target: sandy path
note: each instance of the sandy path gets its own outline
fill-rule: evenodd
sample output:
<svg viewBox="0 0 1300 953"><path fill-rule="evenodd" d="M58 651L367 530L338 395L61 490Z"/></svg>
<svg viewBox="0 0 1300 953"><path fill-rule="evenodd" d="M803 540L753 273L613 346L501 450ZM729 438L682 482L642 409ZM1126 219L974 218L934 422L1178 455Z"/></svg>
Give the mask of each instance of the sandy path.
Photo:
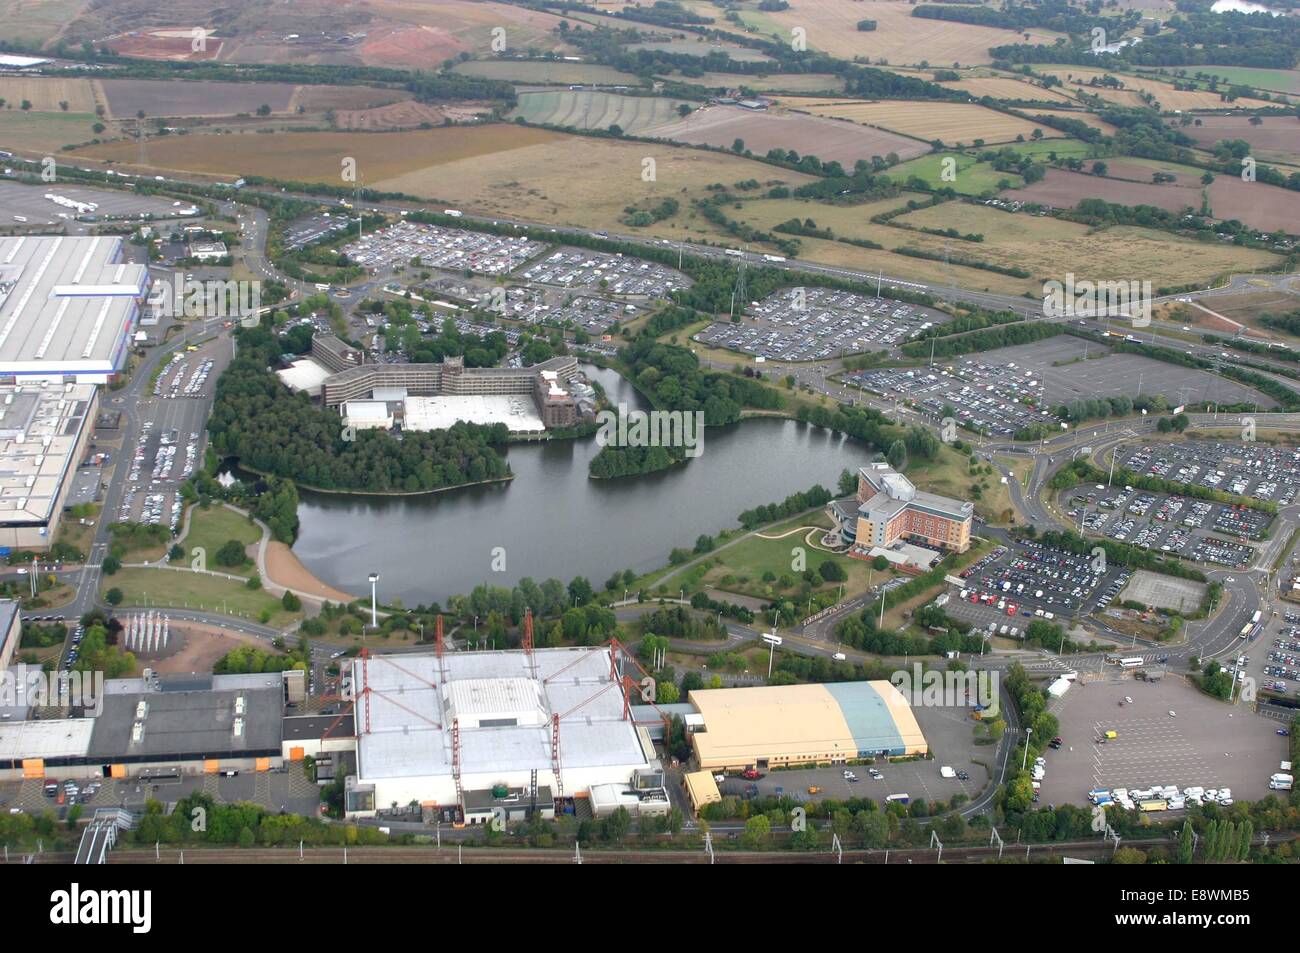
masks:
<svg viewBox="0 0 1300 953"><path fill-rule="evenodd" d="M298 559L289 547L283 542L268 541L265 558L267 580L276 585L289 588L297 592L310 594L336 602L348 603L358 598L327 585L316 578Z"/></svg>

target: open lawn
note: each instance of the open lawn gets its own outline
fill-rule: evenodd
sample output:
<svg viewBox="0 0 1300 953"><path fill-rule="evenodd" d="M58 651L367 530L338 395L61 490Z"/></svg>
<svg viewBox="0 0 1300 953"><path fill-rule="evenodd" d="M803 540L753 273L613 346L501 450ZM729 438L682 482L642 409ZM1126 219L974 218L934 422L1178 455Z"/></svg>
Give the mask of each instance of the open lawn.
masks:
<svg viewBox="0 0 1300 953"><path fill-rule="evenodd" d="M913 17L913 6L901 0L879 0L867 4L851 0L791 0L788 9L761 14L761 20L746 11L745 21L773 31L784 42L789 42L794 27L805 29L808 47L845 59L868 56L873 63L882 59L891 64L913 65L922 62L970 65L990 62L989 47L1025 42L1024 35L1015 31ZM1051 44L1057 35L1049 31L1033 29L1028 31L1031 42ZM855 27L860 19L873 19L878 22L876 31L860 32Z"/></svg>
<svg viewBox="0 0 1300 953"><path fill-rule="evenodd" d="M5 109L0 114L0 146L11 152L16 152L20 155L55 155L62 147L90 141L95 138L95 116L91 113L28 113Z"/></svg>
<svg viewBox="0 0 1300 953"><path fill-rule="evenodd" d="M639 134L650 128L678 119L677 107L682 101L658 97L621 95L599 91L551 90L519 93L518 106L506 118L522 118L529 122L587 129L605 130L616 124L626 133Z"/></svg>
<svg viewBox="0 0 1300 953"><path fill-rule="evenodd" d="M1264 69L1241 67L1209 66L1200 66L1188 71L1193 74L1204 74L1217 77L1230 84L1243 84L1262 90L1274 91L1292 95L1300 94L1300 70Z"/></svg>
<svg viewBox="0 0 1300 953"><path fill-rule="evenodd" d="M1008 488L1000 482L1001 476L995 467L992 475L981 472L986 464L980 461L981 471L977 476L970 475L967 455L949 446L943 446L935 459L910 461L905 471L907 476L919 489L952 498L973 501L978 515L990 524L1009 526L1014 515ZM980 493L979 499L972 496L972 489L978 485Z"/></svg>
<svg viewBox="0 0 1300 953"><path fill-rule="evenodd" d="M1014 141L1019 135L1029 140L1034 130L1040 128L1045 137L1062 137L1063 133L976 104L960 103L897 101L837 101L813 99L789 99L787 105L818 115L849 120L853 122L885 129L928 142L938 139L947 144L972 144L977 138L988 144Z"/></svg>
<svg viewBox="0 0 1300 953"><path fill-rule="evenodd" d="M190 510L190 529L182 544L186 552L185 561L179 565L192 564L195 548L203 548L207 569L249 576L255 572L255 565L251 555L248 563L241 567L230 567L217 564L216 554L227 541L236 540L248 547L261 539L261 533L257 526L241 515L222 506L214 504L206 510L196 506Z"/></svg>
<svg viewBox="0 0 1300 953"><path fill-rule="evenodd" d="M457 74L529 84L552 84L569 85L574 84L641 85L641 79L634 74L597 64L550 61L476 60L458 64L453 70Z"/></svg>
<svg viewBox="0 0 1300 953"><path fill-rule="evenodd" d="M897 181L904 181L912 176L917 176L934 188L948 187L963 195L977 196L995 194L1005 182L1016 188L1024 183L1019 175L994 169L992 165L979 162L975 156L963 153L946 152L929 154L891 168L887 173ZM945 157L955 159L954 178L949 182L942 178Z"/></svg>
<svg viewBox="0 0 1300 953"><path fill-rule="evenodd" d="M122 606L160 608L189 608L241 616L257 621L265 609L272 612L267 624L278 626L286 625L301 617L301 613L291 613L284 610L280 601L261 589L250 590L243 583L217 576L180 570L141 568L127 568L110 577L104 577L102 589L119 588L123 594Z"/></svg>

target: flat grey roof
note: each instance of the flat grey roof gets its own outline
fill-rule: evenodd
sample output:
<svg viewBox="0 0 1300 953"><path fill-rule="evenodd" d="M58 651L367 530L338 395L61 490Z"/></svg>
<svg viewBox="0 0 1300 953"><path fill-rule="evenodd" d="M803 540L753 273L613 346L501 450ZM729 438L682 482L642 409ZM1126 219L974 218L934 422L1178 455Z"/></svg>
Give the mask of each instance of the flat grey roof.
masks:
<svg viewBox="0 0 1300 953"><path fill-rule="evenodd" d="M335 715L306 715L285 717L282 722L282 736L285 741L322 739L326 737L333 738L350 738L355 736L355 721L352 712L341 716Z"/></svg>
<svg viewBox="0 0 1300 953"><path fill-rule="evenodd" d="M39 374L110 371L147 285L147 266L120 262L121 239L115 236L26 236L0 238L0 373Z"/></svg>
<svg viewBox="0 0 1300 953"><path fill-rule="evenodd" d="M88 754L106 761L171 757L211 758L280 750L282 693L279 688L254 690L210 691L168 691L122 694L105 693L102 713L96 717ZM143 734L138 742L131 738L140 701L147 703ZM237 701L241 696L244 700L243 731L238 737L234 732Z"/></svg>

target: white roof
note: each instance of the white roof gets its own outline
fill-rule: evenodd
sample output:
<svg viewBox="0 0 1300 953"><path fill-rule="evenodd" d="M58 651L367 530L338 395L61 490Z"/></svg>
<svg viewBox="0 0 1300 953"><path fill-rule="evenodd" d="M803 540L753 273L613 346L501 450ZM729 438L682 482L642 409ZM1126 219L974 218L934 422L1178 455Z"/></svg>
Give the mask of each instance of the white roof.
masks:
<svg viewBox="0 0 1300 953"><path fill-rule="evenodd" d="M94 718L79 718L13 722L0 724L0 761L12 761L27 758L51 758L84 756L88 754L91 735L95 722Z"/></svg>
<svg viewBox="0 0 1300 953"><path fill-rule="evenodd" d="M561 716L561 762L564 769L647 764L633 721L623 719L623 696L617 683L611 681L609 650L586 648L536 649L536 679L524 651L460 652L445 654L446 680L444 685L435 655L370 656L367 668L369 732L361 731L358 740L358 773L363 784L381 778L450 775L452 771L452 721L460 710L475 714L460 721L461 769L464 775L547 769L551 766L551 719ZM536 697L536 723L495 727L466 727L493 713L526 712L530 697ZM367 698L357 698L358 726L367 723ZM360 662L353 662L354 685L361 688Z"/></svg>

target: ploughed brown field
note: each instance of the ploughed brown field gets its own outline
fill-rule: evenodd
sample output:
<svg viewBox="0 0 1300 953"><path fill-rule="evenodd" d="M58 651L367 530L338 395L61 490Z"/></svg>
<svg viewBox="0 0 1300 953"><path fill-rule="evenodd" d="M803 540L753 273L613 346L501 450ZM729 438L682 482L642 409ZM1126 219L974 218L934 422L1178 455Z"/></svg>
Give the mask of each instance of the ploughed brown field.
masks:
<svg viewBox="0 0 1300 953"><path fill-rule="evenodd" d="M253 113L262 105L268 105L274 114L288 111L296 86L284 83L246 83L203 81L124 79L103 79L101 83L112 119L134 118L141 109L147 117L186 117L234 115L240 113Z"/></svg>
<svg viewBox="0 0 1300 953"><path fill-rule="evenodd" d="M1175 122L1176 128L1194 140L1199 147L1212 148L1219 140L1242 139L1249 143L1256 154L1256 159L1272 157L1282 160L1300 161L1300 119L1293 115L1281 116L1261 116L1259 125L1252 125L1249 116L1243 115L1197 117L1201 124L1184 126Z"/></svg>

